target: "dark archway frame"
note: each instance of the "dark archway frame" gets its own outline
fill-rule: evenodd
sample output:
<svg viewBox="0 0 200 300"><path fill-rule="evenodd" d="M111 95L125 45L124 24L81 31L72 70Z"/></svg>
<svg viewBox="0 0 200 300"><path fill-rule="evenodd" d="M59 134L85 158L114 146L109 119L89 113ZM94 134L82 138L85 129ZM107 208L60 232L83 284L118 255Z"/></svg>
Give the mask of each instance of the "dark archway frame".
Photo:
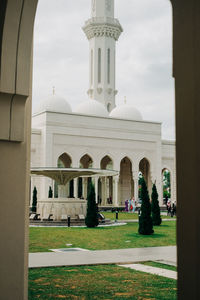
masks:
<svg viewBox="0 0 200 300"><path fill-rule="evenodd" d="M9 249L9 255L1 248L1 255L3 259L1 266L1 278L0 282L1 294L6 299L27 299L27 233L28 224L26 212L24 207L27 202L29 175L30 153L30 117L31 75L32 40L34 20L38 0L0 0L0 140L0 158L1 172L0 176L1 208L0 226L1 230L1 243L5 249ZM171 0L173 11L173 76L175 77L177 164L177 193L178 213L177 228L178 236L177 240L178 246L178 299L200 299L200 236L199 232L200 224L199 213L200 209L199 192L199 176L198 171L200 164L200 79L200 40L199 36L200 20L200 0ZM20 214L12 209L13 199L20 210ZM8 218L12 219L15 230L9 228ZM12 189L8 190L8 182L13 182ZM17 237L18 243L14 243ZM17 171L18 177L14 176ZM13 261L12 265L8 261Z"/></svg>

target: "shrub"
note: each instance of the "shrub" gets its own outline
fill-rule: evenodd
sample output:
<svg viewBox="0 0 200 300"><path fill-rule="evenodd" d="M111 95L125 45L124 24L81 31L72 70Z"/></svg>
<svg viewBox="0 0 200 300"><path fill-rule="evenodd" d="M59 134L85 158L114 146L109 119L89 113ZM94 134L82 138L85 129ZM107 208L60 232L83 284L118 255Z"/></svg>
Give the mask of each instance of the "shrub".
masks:
<svg viewBox="0 0 200 300"><path fill-rule="evenodd" d="M148 192L145 180L142 177L141 184L141 198L142 202L141 209L141 214L139 218L139 227L138 232L143 235L150 235L154 233L153 226L153 224L151 216L151 206Z"/></svg>
<svg viewBox="0 0 200 300"><path fill-rule="evenodd" d="M98 208L95 199L95 191L94 186L91 182L89 185L89 189L87 203L87 214L85 220L85 222L86 226L92 228L98 226L99 222L98 221Z"/></svg>
<svg viewBox="0 0 200 300"><path fill-rule="evenodd" d="M32 206L32 212L36 212L37 204L37 190L35 186L33 190Z"/></svg>
<svg viewBox="0 0 200 300"><path fill-rule="evenodd" d="M151 205L152 215L153 225L155 225L159 226L161 224L162 220L160 214L160 209L158 200L158 196L157 189L155 184L154 183L152 189L152 193L151 197L152 201Z"/></svg>
<svg viewBox="0 0 200 300"><path fill-rule="evenodd" d="M53 192L51 186L49 186L48 198L53 198Z"/></svg>

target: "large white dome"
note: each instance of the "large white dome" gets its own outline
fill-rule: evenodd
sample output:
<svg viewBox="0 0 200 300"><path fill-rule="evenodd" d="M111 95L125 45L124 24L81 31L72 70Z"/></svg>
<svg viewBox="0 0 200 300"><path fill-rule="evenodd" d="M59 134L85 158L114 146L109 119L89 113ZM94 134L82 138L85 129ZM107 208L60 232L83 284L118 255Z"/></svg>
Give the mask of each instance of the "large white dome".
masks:
<svg viewBox="0 0 200 300"><path fill-rule="evenodd" d="M122 105L118 106L111 111L110 116L110 117L114 118L130 120L135 121L142 121L143 119L141 114L135 107L125 104L127 105Z"/></svg>
<svg viewBox="0 0 200 300"><path fill-rule="evenodd" d="M47 111L49 112L66 113L72 113L72 111L71 107L65 99L61 97L56 95L53 95L48 98L40 102L39 105L36 110L36 113Z"/></svg>
<svg viewBox="0 0 200 300"><path fill-rule="evenodd" d="M86 101L77 106L75 110L74 111L75 113L80 114L93 116L102 117L108 117L109 115L106 109L102 104L95 100L91 99L91 100Z"/></svg>

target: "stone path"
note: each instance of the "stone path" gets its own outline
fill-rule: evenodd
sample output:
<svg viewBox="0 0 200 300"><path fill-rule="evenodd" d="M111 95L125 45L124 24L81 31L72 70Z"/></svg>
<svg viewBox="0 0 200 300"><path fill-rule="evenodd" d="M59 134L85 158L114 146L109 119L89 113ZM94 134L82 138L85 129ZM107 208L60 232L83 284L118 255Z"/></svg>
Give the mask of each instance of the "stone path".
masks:
<svg viewBox="0 0 200 300"><path fill-rule="evenodd" d="M118 219L118 221L116 222L121 223L121 222L124 223L138 223L138 220L137 219L123 220ZM176 219L174 218L170 218L168 219L162 219L162 222L169 221L176 221Z"/></svg>
<svg viewBox="0 0 200 300"><path fill-rule="evenodd" d="M149 266L141 264L128 264L124 265L118 265L121 267L129 268L135 270L144 272L148 273L165 277L173 279L177 279L177 272L175 271L164 269L156 267Z"/></svg>
<svg viewBox="0 0 200 300"><path fill-rule="evenodd" d="M169 246L165 247L155 247L139 248L123 249L109 250L87 251L71 251L63 253L48 252L40 253L29 253L29 267L32 268L44 267L65 266L93 265L102 264L131 264L137 262L146 261L150 261L165 260L171 262L176 263L176 246Z"/></svg>

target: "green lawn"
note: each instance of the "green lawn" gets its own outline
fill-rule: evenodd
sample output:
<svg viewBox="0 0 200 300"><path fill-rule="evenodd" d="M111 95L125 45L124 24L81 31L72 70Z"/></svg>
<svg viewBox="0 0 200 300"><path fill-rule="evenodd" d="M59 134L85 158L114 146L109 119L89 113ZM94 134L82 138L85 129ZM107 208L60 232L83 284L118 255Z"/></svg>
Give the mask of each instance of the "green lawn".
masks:
<svg viewBox="0 0 200 300"><path fill-rule="evenodd" d="M142 264L154 267L156 267L169 270L176 271L177 271L177 267L175 266L173 266L165 264L159 262L149 261L145 261L147 262L142 262Z"/></svg>
<svg viewBox="0 0 200 300"><path fill-rule="evenodd" d="M161 246L176 245L176 221L166 221L160 226L154 226L155 233L150 236L138 235L138 223L130 223L124 226L108 227L86 228L50 228L30 227L30 252L42 252L49 251L49 249L60 248L65 248L67 244L72 244L72 247L78 247L90 250L95 250L118 249L129 248L146 247Z"/></svg>
<svg viewBox="0 0 200 300"><path fill-rule="evenodd" d="M176 280L166 278L135 271L130 269L119 267L115 265L106 265L104 266L88 266L74 267L52 268L30 269L29 272L29 300L42 299L69 299L73 300L78 299L84 300L103 299L107 300L112 299L119 300L123 299L138 300L150 299L175 300L177 296Z"/></svg>
<svg viewBox="0 0 200 300"><path fill-rule="evenodd" d="M135 213L119 212L118 215L118 219L121 220L138 220L138 214L137 212ZM115 220L116 216L116 213L115 212L111 213L113 212L102 212L103 216L104 215L106 219ZM161 218L164 219L175 219L176 217L171 218L170 216L163 216L162 214Z"/></svg>

